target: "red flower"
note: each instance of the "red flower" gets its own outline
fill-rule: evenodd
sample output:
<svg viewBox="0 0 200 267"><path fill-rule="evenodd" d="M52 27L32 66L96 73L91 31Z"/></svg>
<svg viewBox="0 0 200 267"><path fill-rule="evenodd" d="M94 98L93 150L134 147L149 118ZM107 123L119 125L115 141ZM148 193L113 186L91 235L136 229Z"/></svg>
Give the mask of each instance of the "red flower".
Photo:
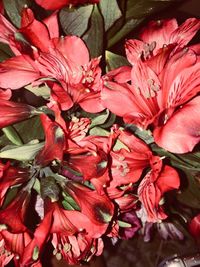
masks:
<svg viewBox="0 0 200 267"><path fill-rule="evenodd" d="M110 184L111 187L115 187L123 185L126 185L130 183L134 183L138 181L144 169L150 165L150 162L153 156L148 146L142 141L138 138L131 134L125 131L119 131L119 140L123 143L125 148L122 148L118 150L113 151L112 150L110 154L112 159L111 172L112 177Z"/></svg>
<svg viewBox="0 0 200 267"><path fill-rule="evenodd" d="M139 36L141 40L128 40L126 43L126 51L128 59L133 65L137 63L139 59L145 60L149 59L159 53L161 49L165 46L173 45L171 47L178 46L183 47L188 44L193 37L200 28L200 20L195 18L191 18L187 19L184 23L178 26L177 20L173 18L174 19L152 21L144 28Z"/></svg>
<svg viewBox="0 0 200 267"><path fill-rule="evenodd" d="M161 161L157 163L156 163L152 170L144 177L140 184L138 188L138 192L139 198L142 203L147 214L147 221L150 222L157 222L166 218L167 217L159 203L161 199L165 192L170 191L168 190L178 189L180 185L180 180L177 172L171 167L166 165L162 167L162 163Z"/></svg>
<svg viewBox="0 0 200 267"><path fill-rule="evenodd" d="M100 97L100 91L102 86L101 75L101 70L99 66L99 58L90 59L88 49L82 40L75 36L68 36L59 38L57 18L55 13L42 22L35 20L33 12L29 9L24 9L22 15L22 26L20 31L26 38L30 42L30 46L16 39L14 41L15 45L14 49L17 56L7 60L0 64L0 87L4 88L17 89L41 78L53 79L59 84L48 83L52 88L52 98L60 104L62 110L69 110L74 104L78 104L85 110L93 113L102 111L104 107L101 102ZM9 42L12 49L13 47L13 42ZM6 29L5 25L2 30ZM12 75L12 79L8 78ZM42 80L37 83L42 83ZM8 38L6 37L6 43Z"/></svg>
<svg viewBox="0 0 200 267"><path fill-rule="evenodd" d="M69 5L80 5L88 3L95 4L93 3L97 3L101 0L61 0L58 2L52 1L54 0L49 0L48 2L44 0L36 0L36 3L46 9L51 10L61 9L63 7Z"/></svg>
<svg viewBox="0 0 200 267"><path fill-rule="evenodd" d="M196 54L191 49L181 49L175 53L169 59L169 54L165 54L165 48L158 55L145 62L140 61L133 67L132 74L132 85L126 84L119 84L112 82L106 82L102 94L102 98L106 107L116 114L123 117L126 123L132 123L146 129L149 125L153 126L153 133L156 143L162 147L174 153L185 153L191 151L195 145L199 142L200 138L199 131L200 127L199 114L200 110L199 97L191 100L200 90L200 61ZM123 109L119 108L122 98L125 104ZM193 114L192 119L190 114Z"/></svg>
<svg viewBox="0 0 200 267"><path fill-rule="evenodd" d="M34 263L37 263L40 257L45 245L51 236L53 236L52 243L56 250L54 252L58 257L62 256L69 261L70 259L71 250L74 256L74 259L79 258L81 261L81 252L79 255L75 254L75 249L77 252L77 246L76 241L77 243L76 234L78 239L82 237L86 234L86 239L88 243L88 253L90 254L90 245L99 243L91 238L99 238L103 232L99 232L100 226L96 225L86 216L79 211L71 210L65 210L59 206L57 202L51 203L49 200L45 199L45 214L44 218L36 229L34 235L33 239L28 245L25 249L23 254L22 263L29 266ZM78 242L79 249L82 250L83 246L80 239ZM98 248L97 246L97 251L101 252L101 246ZM69 249L69 259L66 254ZM33 258L34 251L37 252Z"/></svg>

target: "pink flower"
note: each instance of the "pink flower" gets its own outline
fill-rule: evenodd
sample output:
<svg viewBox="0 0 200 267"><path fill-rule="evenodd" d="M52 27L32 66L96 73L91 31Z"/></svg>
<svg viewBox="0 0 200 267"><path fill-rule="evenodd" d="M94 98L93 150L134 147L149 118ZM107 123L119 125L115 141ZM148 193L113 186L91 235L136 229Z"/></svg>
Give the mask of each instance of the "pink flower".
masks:
<svg viewBox="0 0 200 267"><path fill-rule="evenodd" d="M44 0L36 0L36 3L46 9L51 10L61 9L63 7L69 5L82 5L88 3L94 4L99 2L101 0L61 0L58 2L52 1L54 0L49 0L48 2Z"/></svg>
<svg viewBox="0 0 200 267"><path fill-rule="evenodd" d="M178 189L180 185L180 180L178 174L175 169L171 167L166 165L162 166L162 161L156 162L152 170L148 172L139 185L138 189L138 193L139 199L142 203L145 210L146 210L147 216L147 221L150 222L159 222L159 221L167 218L167 216L164 212L162 207L159 203L165 192L175 189Z"/></svg>
<svg viewBox="0 0 200 267"><path fill-rule="evenodd" d="M195 18L190 18L183 22L179 27L177 21L173 18L174 19L152 21L143 29L139 36L141 40L128 40L126 43L126 52L128 60L134 65L141 59L146 60L160 53L160 50L164 48L164 46L175 47L173 46L179 47L183 47L187 45L196 33L200 28L200 20Z"/></svg>
<svg viewBox="0 0 200 267"><path fill-rule="evenodd" d="M153 128L153 135L156 143L167 150L176 153L185 153L191 151L195 145L199 142L200 138L199 131L200 127L199 114L200 110L199 97L192 99L200 90L200 63L199 58L192 49L180 49L170 57L165 52L165 47L162 52L148 60L144 62L138 61L132 69L131 78L131 85L127 83L106 82L102 92L102 98L104 105L114 113L122 117L126 123L133 123L145 129L150 126ZM123 109L119 108L121 104L122 99L125 104Z"/></svg>
<svg viewBox="0 0 200 267"><path fill-rule="evenodd" d="M93 113L102 111L104 107L101 102L100 95L100 91L102 86L101 75L101 70L99 66L100 58L95 58L90 60L88 49L82 40L75 36L59 37L57 17L56 12L42 22L36 20L33 13L30 9L24 8L22 15L22 23L20 31L31 44L23 43L17 39L13 40L18 35L14 34L14 29L10 30L10 26L6 20L6 25L0 28L0 36L4 37L3 30L7 31L5 42L10 44L17 56L7 60L0 64L0 87L4 88L17 89L42 78L53 79L54 83L48 83L52 90L52 99L60 104L62 110L68 110L74 105L79 104L85 110ZM12 35L12 41L9 42L8 35ZM41 84L42 80L37 82ZM12 79L8 78L12 75Z"/></svg>
<svg viewBox="0 0 200 267"><path fill-rule="evenodd" d="M111 172L111 176L112 176L110 184L111 187L115 187L123 185L126 185L130 183L134 183L138 181L144 169L149 166L153 156L151 151L147 145L143 141L136 137L132 134L126 131L119 131L119 135L118 140L124 144L124 148L117 150L112 150L110 154L112 159Z"/></svg>

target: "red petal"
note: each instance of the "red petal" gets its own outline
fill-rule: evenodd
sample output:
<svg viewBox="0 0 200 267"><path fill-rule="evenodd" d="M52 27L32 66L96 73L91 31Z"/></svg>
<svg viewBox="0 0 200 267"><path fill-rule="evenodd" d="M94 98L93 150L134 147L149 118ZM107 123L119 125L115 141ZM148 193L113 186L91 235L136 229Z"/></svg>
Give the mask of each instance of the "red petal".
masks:
<svg viewBox="0 0 200 267"><path fill-rule="evenodd" d="M36 2L37 4L42 6L45 9L50 10L54 10L59 9L63 7L68 4L68 0L58 0L60 1L51 0L45 1L47 0L36 0Z"/></svg>
<svg viewBox="0 0 200 267"><path fill-rule="evenodd" d="M126 41L125 45L126 55L128 60L132 65L136 64L139 59L140 61L140 59L142 55L142 51L143 53L145 43L144 42L139 40L133 39L134 40L130 40Z"/></svg>
<svg viewBox="0 0 200 267"><path fill-rule="evenodd" d="M175 30L172 34L170 38L170 42L172 43L176 43L183 47L188 44L193 37L200 28L200 20L196 18L189 18Z"/></svg>
<svg viewBox="0 0 200 267"><path fill-rule="evenodd" d="M163 47L163 45L169 44L171 35L178 27L178 25L176 19L170 19L166 20L163 20L151 21L145 28L140 35L140 37L145 43L150 44L153 42L156 42L156 50Z"/></svg>
<svg viewBox="0 0 200 267"><path fill-rule="evenodd" d="M200 214L198 214L198 215L194 217L191 221L189 225L189 229L191 233L194 237L194 238L199 239L200 239Z"/></svg>
<svg viewBox="0 0 200 267"><path fill-rule="evenodd" d="M43 19L43 23L47 26L51 40L53 38L58 38L59 36L59 27L58 23L57 12L55 12L52 14L44 20Z"/></svg>
<svg viewBox="0 0 200 267"><path fill-rule="evenodd" d="M173 168L169 166L165 165L157 181L156 182L156 186L160 188L161 194L164 194L166 192L174 189L178 189L180 185L180 179L178 174L176 170Z"/></svg>
<svg viewBox="0 0 200 267"><path fill-rule="evenodd" d="M44 52L48 52L50 44L50 38L48 30L46 25L35 19L34 15L31 9L25 8L24 8L22 12L21 27L20 32L22 32L31 43L32 44Z"/></svg>
<svg viewBox="0 0 200 267"><path fill-rule="evenodd" d="M183 106L183 107L178 109L167 122L164 126L156 128L153 133L155 141L158 145L173 153L186 153L192 151L194 147L200 140L200 96L198 96Z"/></svg>
<svg viewBox="0 0 200 267"><path fill-rule="evenodd" d="M76 65L84 66L84 65L89 63L89 53L87 48L85 44L81 39L81 38L74 36L67 36L64 38L60 38L59 42L57 43L56 47L66 58L74 63L76 63Z"/></svg>
<svg viewBox="0 0 200 267"><path fill-rule="evenodd" d="M87 111L85 112L96 113L100 112L105 109L105 107L104 107L102 102L101 101L100 97L100 93L93 93L86 95L85 99L84 97L79 103L79 104L83 110Z"/></svg>
<svg viewBox="0 0 200 267"><path fill-rule="evenodd" d="M33 67L28 61L28 57L24 56L18 56L9 59L1 63L0 64L0 87L3 88L8 89L6 88L14 89L18 89L40 78L40 74Z"/></svg>
<svg viewBox="0 0 200 267"><path fill-rule="evenodd" d="M45 114L41 114L41 119L43 126L46 138L44 147L39 153L36 158L37 165L38 164L44 166L55 159L59 161L61 161L63 157L63 151L65 147L65 134L63 130L57 123L52 121Z"/></svg>
<svg viewBox="0 0 200 267"><path fill-rule="evenodd" d="M197 56L192 50L182 49L173 55L168 62L166 66L161 74L160 78L162 83L162 92L163 106L164 108L180 104L178 101L187 90L187 92L196 87L190 87L193 86L193 80L196 85L197 79L199 76L198 69ZM190 90L188 90L187 85L190 84L190 74L191 76L191 84L189 87ZM188 98L191 98L190 94Z"/></svg>
<svg viewBox="0 0 200 267"><path fill-rule="evenodd" d="M16 33L17 29L1 14L0 15L0 40L1 42L9 44L10 35L11 36L12 36Z"/></svg>

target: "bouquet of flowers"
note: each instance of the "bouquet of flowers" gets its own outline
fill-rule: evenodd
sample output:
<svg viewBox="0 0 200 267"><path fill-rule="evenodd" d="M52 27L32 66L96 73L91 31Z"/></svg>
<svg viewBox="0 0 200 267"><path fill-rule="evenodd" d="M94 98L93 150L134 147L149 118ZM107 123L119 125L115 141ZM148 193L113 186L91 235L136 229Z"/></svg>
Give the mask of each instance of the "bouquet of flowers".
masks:
<svg viewBox="0 0 200 267"><path fill-rule="evenodd" d="M42 260L47 248L58 260L63 259L70 264L77 264L87 262L95 255L102 255L105 238L113 240L132 238L136 234L142 234L145 240L149 241L149 229L154 225L164 238L171 237L184 238L182 233L170 219L175 215L196 238L200 238L200 202L199 191L200 154L198 144L200 140L200 44L188 44L200 28L200 19L189 18L179 26L175 18L151 21L139 32L138 39L129 39L125 41L125 56L116 54L112 47L143 21L144 17L169 5L170 1L78 0L43 1L43 0L2 1L0 19L0 125L1 129L0 144L0 267L12 262L19 267L42 266Z"/></svg>

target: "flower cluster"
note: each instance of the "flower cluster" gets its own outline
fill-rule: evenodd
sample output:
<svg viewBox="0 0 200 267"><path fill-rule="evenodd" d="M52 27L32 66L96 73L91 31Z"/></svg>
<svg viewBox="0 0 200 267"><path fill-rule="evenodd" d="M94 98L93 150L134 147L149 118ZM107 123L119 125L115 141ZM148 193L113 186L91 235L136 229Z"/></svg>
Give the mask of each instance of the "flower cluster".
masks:
<svg viewBox="0 0 200 267"><path fill-rule="evenodd" d="M199 45L187 46L200 27L200 21L196 19L188 19L179 27L175 19L152 22L140 33L140 40L127 40L125 46L127 58L130 64L113 69L105 74L101 66L101 57L91 58L86 44L77 36L60 36L57 12L42 20L36 19L32 10L26 7L22 11L20 28L14 27L4 16L0 14L0 41L10 47L13 56L0 63L0 126L4 134L13 144L4 146L0 153L0 235L0 265L5 267L12 259L16 266L42 266L41 259L47 246L51 247L52 254L58 259L63 259L70 264L77 264L91 259L93 255L99 255L103 252L104 237L127 239L133 237L145 224L160 223L169 216L165 203L165 196L168 191L180 188L180 178L177 170L171 166L168 160L153 149L156 145L171 153L183 153L190 152L200 140L200 95L200 74ZM28 123L27 134L35 129L32 121L36 120L45 136L26 141L21 140L14 126L19 125L24 119ZM40 1L35 1L44 8L54 10L70 4L96 3L99 1ZM165 230L174 226L168 223Z"/></svg>

